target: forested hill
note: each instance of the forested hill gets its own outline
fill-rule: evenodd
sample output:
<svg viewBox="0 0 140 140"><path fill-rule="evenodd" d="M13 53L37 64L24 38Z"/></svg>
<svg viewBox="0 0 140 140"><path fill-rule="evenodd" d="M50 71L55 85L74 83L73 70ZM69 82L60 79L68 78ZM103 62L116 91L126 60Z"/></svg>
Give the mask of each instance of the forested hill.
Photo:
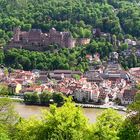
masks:
<svg viewBox="0 0 140 140"><path fill-rule="evenodd" d="M11 39L13 27L20 26L23 30L27 30L31 28L40 28L44 31L48 31L51 27L55 27L56 29L61 31L66 30L71 30L73 37L88 37L91 33L91 29L96 27L101 28L102 31L107 32L121 36L124 34L129 34L135 37L140 37L140 12L139 8L140 8L139 0L0 0L0 44L5 44L5 41L8 41L10 37Z"/></svg>

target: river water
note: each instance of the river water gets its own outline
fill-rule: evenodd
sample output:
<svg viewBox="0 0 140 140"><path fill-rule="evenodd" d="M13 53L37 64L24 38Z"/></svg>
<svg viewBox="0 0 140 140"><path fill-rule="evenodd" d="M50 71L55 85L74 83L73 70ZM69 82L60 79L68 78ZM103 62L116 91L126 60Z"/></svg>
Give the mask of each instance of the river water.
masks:
<svg viewBox="0 0 140 140"><path fill-rule="evenodd" d="M15 107L15 109L19 114L20 116L24 118L28 118L32 116L35 116L40 117L41 115L41 110L45 110L44 109L48 110L49 108L50 107L35 106L30 105L26 105L22 103L14 103ZM83 108L83 111L86 117L89 119L90 123L92 123L96 121L97 116L101 114L104 110L105 109L90 108ZM126 113L122 111L117 111L124 116L125 116Z"/></svg>

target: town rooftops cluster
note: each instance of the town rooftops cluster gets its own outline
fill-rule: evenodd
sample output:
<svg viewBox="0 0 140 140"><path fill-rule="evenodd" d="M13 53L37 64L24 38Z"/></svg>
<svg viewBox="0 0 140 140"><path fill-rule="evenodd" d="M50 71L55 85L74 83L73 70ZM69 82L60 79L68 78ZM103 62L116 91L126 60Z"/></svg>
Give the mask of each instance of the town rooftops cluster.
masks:
<svg viewBox="0 0 140 140"><path fill-rule="evenodd" d="M135 87L136 87L137 80L138 81L140 81L139 72L140 74L140 68L133 68L128 71L123 70L118 62L118 57L117 53L113 53L110 55L110 59L108 62L107 66L103 66L100 62L99 65L91 66L89 70L83 74L79 71L65 70L41 71L39 70L27 71L20 70L8 71L10 72L5 74L4 69L0 69L0 79L1 83L6 85L10 88L12 88L12 91L17 94L22 94L22 95L28 92L36 92L39 94L44 91L46 90L50 92L62 92L64 95L73 97L75 101L81 102L100 103L106 103L110 100L114 101L117 97L118 98L122 104L131 104L134 99L134 97L137 91ZM88 56L87 58L90 61L94 60L97 56L97 55L93 58ZM100 61L99 56L96 60Z"/></svg>
<svg viewBox="0 0 140 140"><path fill-rule="evenodd" d="M99 83L95 78L92 82L91 78L89 81L82 73L78 71L57 70L50 72L54 74L59 74L59 79L54 76L52 79L51 76L48 76L48 72L44 72L35 70L36 71L31 71L15 70L15 71L8 74L5 74L3 70L0 71L0 76L1 84L4 84L11 88L13 92L17 94L22 95L28 92L32 92L32 93L36 92L39 94L44 91L53 92L61 92L66 96L71 96L73 97L75 101L81 102L100 103L106 103L110 101L108 100L113 100L117 98L119 98L122 104L127 104L131 103L134 99L134 95L136 94L136 90L134 87L132 82L122 77L117 77L113 80L109 78L102 78ZM78 75L82 78L75 80L72 76L73 73L80 74ZM36 79L44 75L46 75L46 79L44 80L45 79L39 81ZM71 76L66 76L69 74ZM140 69L137 68L137 70L140 70Z"/></svg>

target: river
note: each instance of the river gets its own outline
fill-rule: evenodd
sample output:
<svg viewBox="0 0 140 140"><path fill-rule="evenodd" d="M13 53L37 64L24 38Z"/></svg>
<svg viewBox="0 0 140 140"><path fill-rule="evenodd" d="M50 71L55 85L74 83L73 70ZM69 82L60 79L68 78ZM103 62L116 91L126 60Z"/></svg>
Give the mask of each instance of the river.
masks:
<svg viewBox="0 0 140 140"><path fill-rule="evenodd" d="M44 109L48 109L46 110L50 109L48 107L36 106L26 105L22 103L14 103L15 107L15 109L19 114L21 116L24 118L28 118L32 116L37 116L37 117L41 116L41 110ZM85 115L89 120L91 123L95 122L98 115L100 115L104 110L105 109L90 108L83 108L83 111ZM120 111L118 112L124 116L126 113L122 111Z"/></svg>

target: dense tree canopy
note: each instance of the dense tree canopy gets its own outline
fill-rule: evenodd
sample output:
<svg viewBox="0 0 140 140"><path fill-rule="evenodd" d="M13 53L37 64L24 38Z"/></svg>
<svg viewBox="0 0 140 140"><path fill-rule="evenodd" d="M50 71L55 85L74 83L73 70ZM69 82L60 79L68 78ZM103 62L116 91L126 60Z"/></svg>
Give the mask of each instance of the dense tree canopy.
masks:
<svg viewBox="0 0 140 140"><path fill-rule="evenodd" d="M123 139L132 140L139 140L140 138L140 92L139 90L135 97L135 101L128 107L129 113L127 117L123 123L122 124L122 128L120 130L119 134L120 140L125 140Z"/></svg>
<svg viewBox="0 0 140 140"><path fill-rule="evenodd" d="M110 109L105 111L104 112L101 116L98 117L97 121L93 130L94 131L93 134L93 140L95 139L96 140L119 140L119 138L118 134L121 127L123 121L122 116L117 113L116 111Z"/></svg>
<svg viewBox="0 0 140 140"><path fill-rule="evenodd" d="M113 42L108 41L104 38L96 39L92 40L89 45L83 46L78 46L72 49L64 48L60 49L55 45L50 45L48 50L45 52L32 52L25 50L20 50L14 49L6 51L0 50L0 64L2 64L12 68L28 70L37 69L46 70L63 69L80 70L83 72L88 70L89 61L86 58L86 54L94 55L97 51L100 55L102 60L106 60L109 53L115 50L117 45L115 40L122 40L126 38L140 39L140 0L64 0L0 0L0 47L2 46L6 47L6 43L12 38L14 27L20 26L22 30L28 30L32 28L38 28L45 32L54 27L59 31L70 31L74 38L92 37L92 29L99 28L104 32L113 34L112 35ZM14 111L11 100L4 98L0 100L0 140L40 140L38 139L47 140L54 140L58 139L65 140L65 139L72 140L118 140L139 140L140 120L140 97L139 94L135 97L135 101L130 108L135 114L128 116L125 120L113 110L107 110L99 117L94 125L90 125L82 112L80 108L76 108L74 104L68 101L60 108L56 108L56 106L51 106L50 110L46 113L45 112L41 120L34 118L28 120L20 119ZM25 97L27 102L34 102L43 104L47 104L52 97L55 102L63 100L60 94L54 95L43 93L39 95L35 93L34 96L27 94ZM119 59L124 68L140 66L140 60L133 51L131 55L126 57L122 55ZM7 94L7 87L1 86L0 89L0 95ZM123 43L118 50L120 52L127 49L127 45Z"/></svg>
<svg viewBox="0 0 140 140"><path fill-rule="evenodd" d="M27 104L42 105L49 105L51 103L55 103L59 106L63 104L64 102L64 95L61 93L57 92L51 93L47 91L43 91L45 92L41 93L38 95L39 94L35 92L33 93L25 93L24 96L24 102Z"/></svg>
<svg viewBox="0 0 140 140"><path fill-rule="evenodd" d="M116 50L117 45L115 39L121 41L125 38L133 38L138 39L140 36L140 19L139 0L100 0L73 0L69 1L65 0L0 0L0 46L6 47L5 44L9 41L13 34L14 27L20 26L22 30L28 30L32 28L42 29L43 33L54 27L61 32L66 30L71 32L74 38L85 37L93 37L92 33L92 29L96 28L100 28L104 32L112 34L112 38L113 42L108 41L103 38L99 40L94 38L85 50L82 45L78 48L69 50L70 49L61 49L58 51L53 51L59 46L53 45L49 45L47 52L43 53L15 50L9 51L4 53L0 50L0 64L4 63L7 66L14 68L29 70L34 68L47 70L60 69L67 69L80 70L83 72L88 69L88 63L85 58L85 54L90 53L93 55L94 53L99 52L102 58L108 56L109 52ZM127 59L120 59L122 65L126 68L140 66L139 60L133 54ZM122 51L127 49L128 47L126 44L122 43L118 51ZM79 59L80 56L83 59ZM83 60L80 62L77 60Z"/></svg>
<svg viewBox="0 0 140 140"><path fill-rule="evenodd" d="M10 99L6 98L0 98L0 140L10 140L13 132L14 132L15 126L18 121L19 121L19 117L15 111L13 105L12 101Z"/></svg>
<svg viewBox="0 0 140 140"><path fill-rule="evenodd" d="M17 132L15 136L16 138L16 140L29 140L27 139L34 140L40 139L43 140L51 140L49 139L55 140L59 139L64 140L72 140L83 139L88 129L87 120L83 114L80 108L76 108L74 104L69 102L66 102L63 107L59 108L56 108L56 106L51 106L49 111L42 113L44 114L42 119L41 121L35 120L37 119L24 120L17 125Z"/></svg>
<svg viewBox="0 0 140 140"><path fill-rule="evenodd" d="M3 61L6 66L9 66L13 68L19 69L30 70L34 69L49 70L60 69L64 69L68 70L68 69L85 71L86 70L88 69L88 62L86 58L85 60L85 54L83 54L83 57L81 56L83 48L81 47L76 47L78 48L71 49L65 48L61 49L56 52L55 51L53 52L32 52L25 50L19 50L15 49L9 50L8 51L4 53L5 57ZM80 55L83 59L80 62L79 59Z"/></svg>
<svg viewBox="0 0 140 140"><path fill-rule="evenodd" d="M28 119L19 118L15 113L13 109L11 100L10 100L6 98L0 98L0 140L36 140L51 140L49 139L56 140L78 140L76 139L83 140L135 140L139 140L139 118L136 114L132 116L128 113L127 118L123 118L117 111L110 109L106 110L99 116L98 117L96 123L92 124L88 122L87 118L85 117L81 108L79 107L75 107L75 106L74 102L73 104L70 99L67 99L67 100L62 107L58 108L54 105L51 105L49 110L43 110L42 115L40 119L33 117L32 117ZM137 102L132 105L130 109L134 108L134 110L139 110L139 106L138 102L139 98L139 94L136 98L137 98ZM136 105L137 107L133 106ZM7 118L9 119L4 119Z"/></svg>
<svg viewBox="0 0 140 140"><path fill-rule="evenodd" d="M73 37L87 37L91 36L91 29L97 27L101 29L102 31L111 33L116 34L120 33L125 34L130 34L137 37L140 37L140 20L139 1L127 0L120 0L122 1L114 0L80 0L82 1L77 0L73 0L69 1L65 0L0 0L0 44L5 44L11 37L13 28L20 25L23 30L27 30L31 28L40 28L44 31L48 31L51 27L55 27L58 30L62 31L67 30L71 30Z"/></svg>

